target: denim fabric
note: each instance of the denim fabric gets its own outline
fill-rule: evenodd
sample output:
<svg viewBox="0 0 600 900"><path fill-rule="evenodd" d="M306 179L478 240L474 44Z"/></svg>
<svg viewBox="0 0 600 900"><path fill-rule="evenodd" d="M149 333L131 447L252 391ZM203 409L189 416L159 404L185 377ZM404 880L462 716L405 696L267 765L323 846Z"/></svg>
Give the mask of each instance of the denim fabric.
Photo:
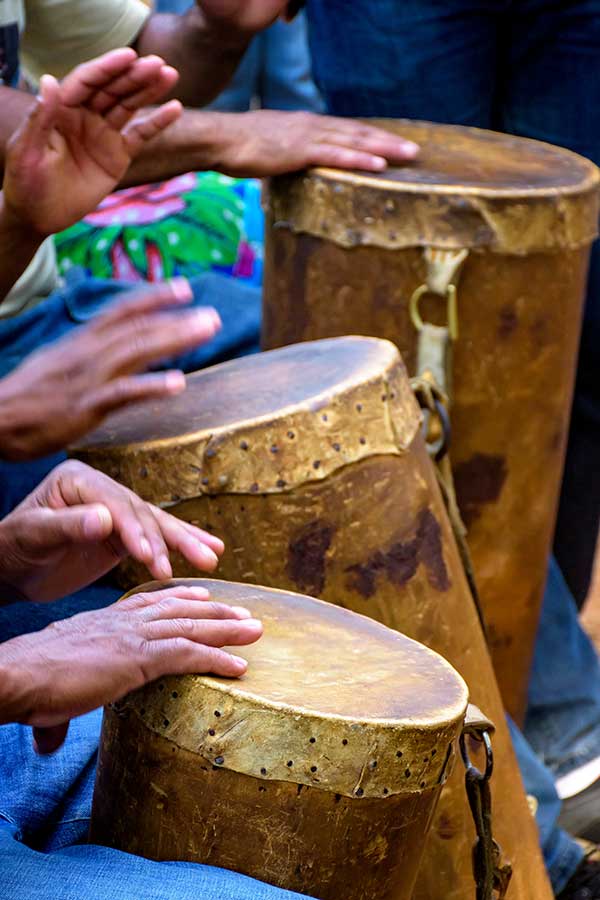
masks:
<svg viewBox="0 0 600 900"><path fill-rule="evenodd" d="M556 561L551 560L529 687L529 705L524 732L532 747L557 778L600 756L600 667L597 654L588 636L578 624L577 609Z"/></svg>
<svg viewBox="0 0 600 900"><path fill-rule="evenodd" d="M88 321L118 296L132 287L127 284L88 278L74 269L69 275L66 286L29 311L13 318L0 320L0 377L14 369L26 356L39 347L75 330L77 326ZM236 357L258 352L261 315L261 289L215 273L207 273L191 280L195 306L212 306L218 311L223 323L222 330L211 342L177 358L163 361L160 368L177 366L186 371L192 371ZM65 454L60 453L29 463L9 463L0 460L0 517L5 515L32 490L52 468L65 458Z"/></svg>
<svg viewBox="0 0 600 900"><path fill-rule="evenodd" d="M404 117L491 128L542 140L570 148L600 163L600 83L597 76L600 53L600 0L402 0L353 0L351 15L346 0L306 0L314 75L329 112L340 115ZM593 250L576 391L554 552L579 605L583 604L591 575L600 510L600 315L600 249L597 243Z"/></svg>
<svg viewBox="0 0 600 900"><path fill-rule="evenodd" d="M66 744L51 757L37 757L32 750L30 729L19 725L0 726L0 896L9 900L37 900L41 897L50 897L54 900L210 900L304 900L298 894L277 889L236 873L208 866L173 862L156 863L110 849L85 844L89 824L101 715L99 709L72 722Z"/></svg>
<svg viewBox="0 0 600 900"><path fill-rule="evenodd" d="M52 622L64 619L79 613L103 608L117 601L123 594L123 590L113 585L108 576L94 584L66 597L51 603L14 602L2 605L6 598L0 596L0 643L20 635L41 630Z"/></svg>
<svg viewBox="0 0 600 900"><path fill-rule="evenodd" d="M549 771L541 762L514 723L508 718L509 728L527 793L536 798L538 805L536 817L544 859L554 892L558 894L566 885L583 858L584 851L566 832L555 826L560 811L561 803L556 791L553 777Z"/></svg>

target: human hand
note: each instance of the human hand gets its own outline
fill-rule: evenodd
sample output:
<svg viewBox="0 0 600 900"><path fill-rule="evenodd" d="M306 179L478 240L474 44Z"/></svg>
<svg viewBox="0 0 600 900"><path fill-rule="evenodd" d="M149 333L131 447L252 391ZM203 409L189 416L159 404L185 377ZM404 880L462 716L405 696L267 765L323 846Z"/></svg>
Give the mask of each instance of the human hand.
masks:
<svg viewBox="0 0 600 900"><path fill-rule="evenodd" d="M134 50L126 48L113 51L78 67L59 84L51 75L42 76L38 102L27 119L9 142L4 173L4 216L7 223L29 230L42 237L58 232L78 221L97 206L100 201L117 186L131 163L147 142L175 121L181 113L181 105L175 100L129 122L135 113L164 96L177 82L177 72L156 56L138 58Z"/></svg>
<svg viewBox="0 0 600 900"><path fill-rule="evenodd" d="M57 599L90 584L114 567L122 558L129 555L146 566L153 577L164 580L173 576L168 553L176 550L198 570L209 571L215 569L225 546L221 540L143 501L134 493L100 472L80 462L72 460L57 466L25 500L0 522L0 580L28 599L42 602Z"/></svg>
<svg viewBox="0 0 600 900"><path fill-rule="evenodd" d="M210 340L220 328L220 317L211 307L186 311L179 308L190 301L192 294L188 281L178 280L134 291L130 297L116 301L108 310L67 336L36 351L0 382L0 456L12 460L32 459L62 449L96 427L109 412L141 400L179 393L185 389L185 376L179 371L140 374L151 364L193 348Z"/></svg>
<svg viewBox="0 0 600 900"><path fill-rule="evenodd" d="M221 649L225 646L243 646L258 641L263 627L246 609L207 601L208 593L204 588L174 586L156 592L138 593L105 609L83 613L51 625L40 631L12 639L0 645L0 724L12 721L32 725L38 752L52 753L64 742L70 719L119 699L127 693L168 674L211 673L228 677L241 676L247 668L246 661Z"/></svg>
<svg viewBox="0 0 600 900"><path fill-rule="evenodd" d="M222 114L220 127L221 143L214 169L236 177L263 177L290 172L313 166L329 166L344 169L358 169L370 171L383 171L389 164L401 164L414 159L420 150L417 145L385 130L357 120L324 116L306 112L291 112L268 110L258 110L241 114Z"/></svg>

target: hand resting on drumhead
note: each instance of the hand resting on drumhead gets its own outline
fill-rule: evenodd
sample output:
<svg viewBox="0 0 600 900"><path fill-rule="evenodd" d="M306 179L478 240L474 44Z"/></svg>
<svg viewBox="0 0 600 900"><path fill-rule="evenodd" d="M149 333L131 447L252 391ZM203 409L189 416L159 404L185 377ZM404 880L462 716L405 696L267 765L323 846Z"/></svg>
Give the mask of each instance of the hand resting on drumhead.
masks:
<svg viewBox="0 0 600 900"><path fill-rule="evenodd" d="M55 623L38 632L14 638L0 645L0 723L15 722L32 725L38 752L51 753L65 740L70 719L120 698L130 691L167 674L210 673L237 678L246 671L246 661L219 648L252 644L261 637L263 625L245 609L208 601L208 592L203 588L173 587L161 591L136 594L105 609L83 613Z"/></svg>
<svg viewBox="0 0 600 900"><path fill-rule="evenodd" d="M28 497L0 522L0 580L6 588L29 600L44 602L63 597L88 585L113 568L122 558L129 555L145 565L155 579L171 578L172 572L169 557L170 551L177 551L197 569L207 571L215 570L224 547L221 540L143 501L134 493L98 471L78 461L68 461L55 468Z"/></svg>
<svg viewBox="0 0 600 900"><path fill-rule="evenodd" d="M0 457L18 461L33 459L64 448L98 425L108 413L136 401L179 393L185 389L185 377L179 370L143 374L149 365L184 352L210 340L221 329L219 315L211 308L181 310L193 297L188 281L178 279L172 282L144 288L117 302L107 311L69 335L36 351L0 382Z"/></svg>

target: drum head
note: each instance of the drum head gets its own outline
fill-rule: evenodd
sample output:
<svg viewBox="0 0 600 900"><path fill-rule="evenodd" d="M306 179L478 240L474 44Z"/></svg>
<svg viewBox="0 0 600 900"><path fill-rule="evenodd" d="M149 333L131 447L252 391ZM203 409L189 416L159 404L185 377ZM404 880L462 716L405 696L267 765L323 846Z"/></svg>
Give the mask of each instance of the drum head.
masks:
<svg viewBox="0 0 600 900"><path fill-rule="evenodd" d="M416 160L400 167L391 167L381 174L351 174L356 182L406 189L412 184L417 191L426 188L427 193L443 192L445 187L455 191L457 185L464 190L486 195L545 194L559 190L583 190L588 182L595 185L597 178L595 166L586 159L567 150L542 142L475 128L401 120L376 120L375 124L418 143L421 149L419 156ZM338 181L348 177L336 170L316 169L316 173L323 175L329 173Z"/></svg>
<svg viewBox="0 0 600 900"><path fill-rule="evenodd" d="M327 717L345 718L353 722L402 722L429 727L461 714L466 700L466 689L461 677L444 659L424 646L373 620L336 605L298 594L243 584L204 579L180 579L172 583L204 586L209 590L212 600L232 605L243 605L264 622L264 636L255 644L230 651L249 660L249 669L242 678L231 680L202 676L202 680L218 685L227 684L227 692L254 698L262 703Z"/></svg>
<svg viewBox="0 0 600 900"><path fill-rule="evenodd" d="M246 675L236 680L202 675L160 679L115 704L120 715L137 714L152 731L222 767L261 778L312 785L353 797L378 797L437 788L449 774L452 748L461 730L467 703L467 689L461 677L444 659L422 645L370 619L337 606L297 594L250 585L191 578L170 583L207 586L213 600L247 607L264 625L264 635L256 644L232 649L250 662ZM159 590L166 585L156 582L136 590Z"/></svg>
<svg viewBox="0 0 600 900"><path fill-rule="evenodd" d="M245 422L257 423L261 418L282 417L300 407L316 410L333 394L376 378L391 365L401 366L398 352L391 343L373 338L349 337L299 344L221 364L187 376L187 390L178 396L140 404L110 417L100 428L83 439L75 450L115 448L205 433L210 436L217 430L234 426L242 428Z"/></svg>

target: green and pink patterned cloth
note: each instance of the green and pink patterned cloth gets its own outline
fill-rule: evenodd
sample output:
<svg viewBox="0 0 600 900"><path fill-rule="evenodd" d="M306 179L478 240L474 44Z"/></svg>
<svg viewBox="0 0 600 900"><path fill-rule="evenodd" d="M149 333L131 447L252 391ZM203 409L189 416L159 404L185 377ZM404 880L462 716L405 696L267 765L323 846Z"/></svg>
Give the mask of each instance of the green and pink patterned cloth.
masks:
<svg viewBox="0 0 600 900"><path fill-rule="evenodd" d="M262 280L264 224L260 201L260 182L249 179L235 179L213 172L187 173L164 182L117 191L108 196L93 213L55 238L60 272L64 275L70 268L80 267L95 278L155 282L177 276L189 277L212 270L259 285Z"/></svg>

